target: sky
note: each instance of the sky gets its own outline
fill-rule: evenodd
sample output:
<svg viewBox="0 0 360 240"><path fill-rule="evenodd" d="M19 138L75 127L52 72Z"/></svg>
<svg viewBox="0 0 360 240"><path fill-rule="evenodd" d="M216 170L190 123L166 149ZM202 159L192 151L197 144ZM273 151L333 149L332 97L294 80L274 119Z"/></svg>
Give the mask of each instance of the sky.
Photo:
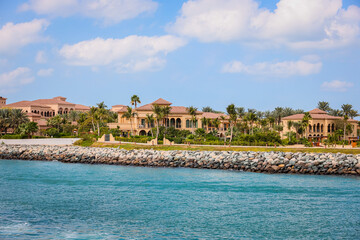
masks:
<svg viewBox="0 0 360 240"><path fill-rule="evenodd" d="M193 0L189 1L149 0L0 0L0 96L8 98L8 103L24 100L64 96L71 102L90 106L103 101L109 107L118 104L130 105L130 96L137 94L144 105L162 97L177 106L194 106L200 109L206 105L222 112L231 102L240 107L270 110L278 106L309 110L316 107L318 101L328 101L333 108L338 108L345 103L351 104L360 111L360 0Z"/></svg>

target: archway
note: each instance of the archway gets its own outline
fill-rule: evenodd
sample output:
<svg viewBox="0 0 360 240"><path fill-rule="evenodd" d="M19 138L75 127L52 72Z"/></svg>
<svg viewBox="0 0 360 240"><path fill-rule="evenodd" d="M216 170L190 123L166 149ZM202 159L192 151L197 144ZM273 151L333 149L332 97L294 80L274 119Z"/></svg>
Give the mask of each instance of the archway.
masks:
<svg viewBox="0 0 360 240"><path fill-rule="evenodd" d="M147 134L145 130L141 130L139 133L140 136L146 136Z"/></svg>
<svg viewBox="0 0 360 240"><path fill-rule="evenodd" d="M181 120L182 119L178 118L176 120L176 128L181 128Z"/></svg>
<svg viewBox="0 0 360 240"><path fill-rule="evenodd" d="M176 119L172 118L170 120L170 127L174 127L175 129L175 120Z"/></svg>

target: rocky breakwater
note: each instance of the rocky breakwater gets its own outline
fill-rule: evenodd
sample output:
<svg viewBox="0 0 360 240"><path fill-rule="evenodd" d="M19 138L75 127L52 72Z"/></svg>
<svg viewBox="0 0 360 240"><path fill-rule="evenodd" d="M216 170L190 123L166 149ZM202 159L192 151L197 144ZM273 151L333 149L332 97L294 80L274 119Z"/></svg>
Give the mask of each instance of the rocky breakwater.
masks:
<svg viewBox="0 0 360 240"><path fill-rule="evenodd" d="M125 150L117 148L99 148L68 146L0 145L0 159L38 160L47 161L51 161L55 160L67 163L108 164L159 167L186 167L191 168L224 169L257 172L280 173L290 173L309 174L360 175L360 155L356 155L336 153L296 153L274 152L258 152L214 151L167 151L145 150Z"/></svg>

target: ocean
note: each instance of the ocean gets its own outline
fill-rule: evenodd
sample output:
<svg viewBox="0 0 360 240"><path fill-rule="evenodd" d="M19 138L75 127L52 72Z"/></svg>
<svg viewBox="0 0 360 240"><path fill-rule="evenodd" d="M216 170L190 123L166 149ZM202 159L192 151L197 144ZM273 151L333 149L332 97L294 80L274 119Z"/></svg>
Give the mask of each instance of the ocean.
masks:
<svg viewBox="0 0 360 240"><path fill-rule="evenodd" d="M269 174L216 170L176 168L151 168L105 165L67 164L56 162L0 160L0 239L226 239L360 239L360 177Z"/></svg>

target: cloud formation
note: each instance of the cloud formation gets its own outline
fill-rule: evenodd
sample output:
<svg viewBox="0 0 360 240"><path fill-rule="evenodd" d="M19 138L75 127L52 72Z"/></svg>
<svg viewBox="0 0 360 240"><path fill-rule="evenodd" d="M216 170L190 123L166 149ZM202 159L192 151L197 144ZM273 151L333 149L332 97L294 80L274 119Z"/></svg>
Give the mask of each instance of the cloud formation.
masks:
<svg viewBox="0 0 360 240"><path fill-rule="evenodd" d="M222 71L228 73L242 73L252 75L261 75L278 76L285 77L297 75L302 75L302 76L319 73L322 67L322 62L312 62L301 60L298 61L292 61L274 62L276 63L268 62L264 62L256 63L252 65L247 65L239 61L234 61L227 63L223 66Z"/></svg>
<svg viewBox="0 0 360 240"><path fill-rule="evenodd" d="M68 64L82 66L101 66L110 65L115 67L120 72L144 71L145 70L152 71L160 69L167 62L164 58L167 54L185 45L186 43L183 39L169 35L152 37L132 35L121 39L108 39L98 38L77 43L73 45L65 45L59 50L59 54L63 57Z"/></svg>
<svg viewBox="0 0 360 240"><path fill-rule="evenodd" d="M48 27L49 23L46 19L35 19L33 21L15 24L11 22L5 24L0 30L0 53L11 53L15 52L20 48L32 43L40 42L46 39L40 34Z"/></svg>
<svg viewBox="0 0 360 240"><path fill-rule="evenodd" d="M30 0L30 1L20 6L19 11L33 11L41 15L47 15L53 17L66 17L79 14L85 17L93 18L102 20L106 24L118 23L124 20L134 18L143 13L153 13L157 8L158 4L151 0L50 0Z"/></svg>
<svg viewBox="0 0 360 240"><path fill-rule="evenodd" d="M202 42L217 42L240 41L252 43L268 41L268 43L285 45L294 48L329 48L343 46L351 43L359 39L360 27L360 8L351 4L347 9L342 8L342 0L280 0L275 10L271 11L265 8L260 8L258 4L255 0L195 0L184 3L182 7L180 17L179 15L174 23L169 25L168 29L171 33L175 33L184 36L195 38Z"/></svg>
<svg viewBox="0 0 360 240"><path fill-rule="evenodd" d="M45 52L43 51L38 51L35 58L36 63L42 64L47 62L47 58Z"/></svg>
<svg viewBox="0 0 360 240"><path fill-rule="evenodd" d="M334 80L335 81L327 82L323 82L322 86L321 84L321 89L324 91L343 92L345 92L350 88L354 86L354 84L353 83L344 81Z"/></svg>
<svg viewBox="0 0 360 240"><path fill-rule="evenodd" d="M29 68L23 67L19 67L14 70L10 72L0 74L0 88L2 93L11 92L12 92L19 87L30 83L34 81L34 77L32 76L31 71Z"/></svg>
<svg viewBox="0 0 360 240"><path fill-rule="evenodd" d="M54 70L55 69L49 68L47 69L40 69L37 73L38 76L44 77L51 76Z"/></svg>

